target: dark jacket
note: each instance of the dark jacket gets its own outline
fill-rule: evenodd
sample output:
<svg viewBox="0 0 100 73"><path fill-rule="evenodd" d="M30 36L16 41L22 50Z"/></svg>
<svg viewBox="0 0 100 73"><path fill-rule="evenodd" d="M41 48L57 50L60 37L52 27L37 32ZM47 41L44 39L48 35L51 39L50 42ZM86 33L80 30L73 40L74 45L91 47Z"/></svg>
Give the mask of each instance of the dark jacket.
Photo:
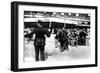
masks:
<svg viewBox="0 0 100 73"><path fill-rule="evenodd" d="M55 38L56 39L60 40L58 41L63 40L67 40L68 39L68 35L67 37L68 33L64 30L59 30Z"/></svg>
<svg viewBox="0 0 100 73"><path fill-rule="evenodd" d="M45 36L50 37L50 31L49 33L48 29L44 28L35 28L32 33L33 34L35 34L35 38L34 43L35 46L40 46L38 45L43 46L45 45Z"/></svg>
<svg viewBox="0 0 100 73"><path fill-rule="evenodd" d="M32 33L33 34L35 34L35 38L45 38L45 36L50 37L50 31L49 33L48 29L44 28L35 28Z"/></svg>

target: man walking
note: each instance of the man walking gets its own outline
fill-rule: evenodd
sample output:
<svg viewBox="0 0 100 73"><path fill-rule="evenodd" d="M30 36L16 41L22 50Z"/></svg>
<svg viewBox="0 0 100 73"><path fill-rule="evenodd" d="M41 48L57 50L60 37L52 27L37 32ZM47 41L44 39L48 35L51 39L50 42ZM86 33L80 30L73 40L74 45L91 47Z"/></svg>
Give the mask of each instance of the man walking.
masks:
<svg viewBox="0 0 100 73"><path fill-rule="evenodd" d="M60 29L57 34L58 38L55 38L59 40L61 46L60 49L62 53L65 49L69 50L68 47L68 38L67 34L68 34L65 28L61 29Z"/></svg>
<svg viewBox="0 0 100 73"><path fill-rule="evenodd" d="M40 54L40 60L43 61L45 60L45 54L44 56L45 46L45 41L46 37L44 36L50 37L50 33L47 28L45 28L40 24L43 23L39 20L37 23L37 25L38 27L34 29L32 33L35 34L34 46L35 48L35 60L38 61L39 61L39 52Z"/></svg>

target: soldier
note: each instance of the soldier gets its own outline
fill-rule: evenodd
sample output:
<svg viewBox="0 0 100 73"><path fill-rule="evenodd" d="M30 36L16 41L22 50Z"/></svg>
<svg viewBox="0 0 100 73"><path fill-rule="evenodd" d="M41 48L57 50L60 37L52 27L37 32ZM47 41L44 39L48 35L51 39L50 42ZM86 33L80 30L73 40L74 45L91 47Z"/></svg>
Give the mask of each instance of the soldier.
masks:
<svg viewBox="0 0 100 73"><path fill-rule="evenodd" d="M39 54L40 52L40 57L41 61L44 61L45 59L44 51L45 49L45 36L50 37L50 33L47 28L43 28L42 24L41 26L41 22L40 19L37 23L37 25L38 27L34 29L32 33L35 34L34 44L35 48L35 60L38 61L39 61Z"/></svg>
<svg viewBox="0 0 100 73"><path fill-rule="evenodd" d="M57 39L59 40L61 47L60 49L62 53L65 49L70 50L68 49L68 36L67 37L68 34L67 31L65 30L65 28L62 29L63 29L58 31L56 38L57 37ZM58 37L57 36L58 36Z"/></svg>

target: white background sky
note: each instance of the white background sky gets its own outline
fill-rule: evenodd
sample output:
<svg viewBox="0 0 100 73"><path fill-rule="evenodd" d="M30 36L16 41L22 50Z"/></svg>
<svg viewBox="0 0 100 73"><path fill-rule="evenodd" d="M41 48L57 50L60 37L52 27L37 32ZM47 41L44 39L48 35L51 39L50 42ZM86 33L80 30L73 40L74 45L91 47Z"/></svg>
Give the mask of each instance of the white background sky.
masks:
<svg viewBox="0 0 100 73"><path fill-rule="evenodd" d="M10 49L10 44L11 46L10 42L11 38L10 40L10 29L11 29L10 25L11 27L10 23L11 19L10 6L10 2L14 1L12 0L0 0L0 26L1 24L0 29L0 73L11 73L10 69L9 71L10 67L10 52L11 54ZM100 0L20 0L23 1L38 2L51 3L66 4L82 5L87 5L98 6L98 14L100 12L99 7L100 9ZM84 68L82 68L65 69L53 70L36 71L35 70L34 73L51 73L51 72L53 73L57 72L55 73L62 73L60 72L67 73L100 73L100 66L96 67ZM99 19L100 14L99 14L98 15L98 31L100 31L99 26L100 28L99 22L100 24ZM98 46L98 55L100 55L100 50L99 48L100 46ZM99 63L100 65L100 57L98 57ZM100 36L98 33L98 36L99 38ZM32 73L34 72L32 71L29 72ZM98 39L99 41L100 39L98 38ZM19 0L15 0L17 1Z"/></svg>

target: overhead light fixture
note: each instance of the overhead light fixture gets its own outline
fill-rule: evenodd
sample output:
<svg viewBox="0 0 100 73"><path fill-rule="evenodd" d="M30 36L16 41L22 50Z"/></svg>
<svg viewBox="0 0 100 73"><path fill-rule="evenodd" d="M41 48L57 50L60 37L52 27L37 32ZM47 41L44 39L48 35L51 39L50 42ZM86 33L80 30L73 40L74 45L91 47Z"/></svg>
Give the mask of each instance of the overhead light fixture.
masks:
<svg viewBox="0 0 100 73"><path fill-rule="evenodd" d="M90 12L88 15L89 16L91 16Z"/></svg>
<svg viewBox="0 0 100 73"><path fill-rule="evenodd" d="M68 13L68 15L71 15L71 13Z"/></svg>
<svg viewBox="0 0 100 73"><path fill-rule="evenodd" d="M39 18L45 17L39 13L38 13L33 16Z"/></svg>
<svg viewBox="0 0 100 73"><path fill-rule="evenodd" d="M77 12L76 14L77 18L79 15Z"/></svg>
<svg viewBox="0 0 100 73"><path fill-rule="evenodd" d="M61 15L64 15L64 13L61 13Z"/></svg>

